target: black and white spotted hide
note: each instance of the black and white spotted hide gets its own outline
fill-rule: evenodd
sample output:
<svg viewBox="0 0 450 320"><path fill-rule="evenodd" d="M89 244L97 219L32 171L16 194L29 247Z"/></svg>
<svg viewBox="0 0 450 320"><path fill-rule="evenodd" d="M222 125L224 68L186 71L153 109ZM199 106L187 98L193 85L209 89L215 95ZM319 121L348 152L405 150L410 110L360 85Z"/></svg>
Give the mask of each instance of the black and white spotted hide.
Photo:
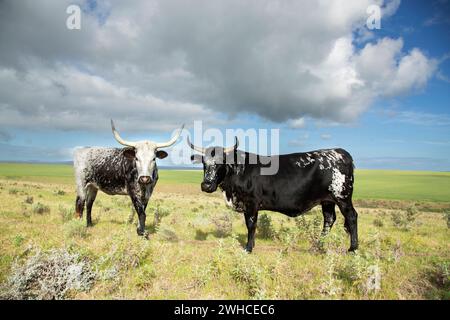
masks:
<svg viewBox="0 0 450 320"><path fill-rule="evenodd" d="M151 146L146 147L138 144L135 148L83 148L75 150L74 159L74 163L77 189L76 208L76 214L81 218L83 214L84 207L86 204L86 217L88 226L92 226L91 210L97 194L98 189L109 195L129 195L139 218L139 224L137 230L138 235L144 235L146 215L145 212L147 205L158 179L158 170L156 165L155 158L164 158L168 154L163 151L154 151Z"/></svg>

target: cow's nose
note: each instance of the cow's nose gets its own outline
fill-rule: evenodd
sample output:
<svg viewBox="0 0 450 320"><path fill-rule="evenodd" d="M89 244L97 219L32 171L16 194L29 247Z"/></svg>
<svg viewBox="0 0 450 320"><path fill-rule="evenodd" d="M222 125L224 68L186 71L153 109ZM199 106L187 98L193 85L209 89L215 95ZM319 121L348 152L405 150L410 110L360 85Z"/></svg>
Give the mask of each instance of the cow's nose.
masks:
<svg viewBox="0 0 450 320"><path fill-rule="evenodd" d="M143 184L148 184L150 181L150 177L148 176L143 176L139 177L139 182Z"/></svg>
<svg viewBox="0 0 450 320"><path fill-rule="evenodd" d="M210 193L214 192L216 188L215 185L216 184L211 184L203 182L201 184L201 190L204 192Z"/></svg>

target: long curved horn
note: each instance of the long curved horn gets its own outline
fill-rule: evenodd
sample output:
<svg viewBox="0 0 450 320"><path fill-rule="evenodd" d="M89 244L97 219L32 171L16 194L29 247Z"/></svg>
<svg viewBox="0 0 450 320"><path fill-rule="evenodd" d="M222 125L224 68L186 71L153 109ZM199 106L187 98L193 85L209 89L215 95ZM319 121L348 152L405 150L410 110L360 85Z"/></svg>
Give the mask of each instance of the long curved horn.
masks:
<svg viewBox="0 0 450 320"><path fill-rule="evenodd" d="M196 151L202 153L200 154L205 154L206 149L202 147L198 147L192 144L189 138L189 135L187 138L187 142L188 144L191 148L192 149Z"/></svg>
<svg viewBox="0 0 450 320"><path fill-rule="evenodd" d="M238 148L239 142L238 143L238 139L235 135L235 145L231 147L225 148L224 149L224 153L228 153L232 151L233 151Z"/></svg>
<svg viewBox="0 0 450 320"><path fill-rule="evenodd" d="M166 142L162 143L156 143L156 148L163 148L168 147L172 145L177 141L181 134L183 129L184 129L184 124L183 124L176 135L173 138Z"/></svg>
<svg viewBox="0 0 450 320"><path fill-rule="evenodd" d="M116 131L113 120L111 118L111 126L113 134L116 140L121 144L125 146L134 147L136 146L136 143L129 141L127 141L121 138L118 132Z"/></svg>

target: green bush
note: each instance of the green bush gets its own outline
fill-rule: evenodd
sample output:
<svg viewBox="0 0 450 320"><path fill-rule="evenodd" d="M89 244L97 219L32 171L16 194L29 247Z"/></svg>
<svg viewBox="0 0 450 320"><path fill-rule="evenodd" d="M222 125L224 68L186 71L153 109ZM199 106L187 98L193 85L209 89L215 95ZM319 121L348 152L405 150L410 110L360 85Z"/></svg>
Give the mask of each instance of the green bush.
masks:
<svg viewBox="0 0 450 320"><path fill-rule="evenodd" d="M61 217L62 221L65 222L69 221L73 219L75 215L75 211L73 207L69 208L66 207L62 205L59 205L58 208L58 213Z"/></svg>
<svg viewBox="0 0 450 320"><path fill-rule="evenodd" d="M324 252L324 245L323 238L321 234L322 227L322 223L321 218L317 215L313 216L312 219L308 218L308 219L303 215L296 218L296 226L299 233L299 236L305 238L309 242L310 246L310 250L314 252Z"/></svg>
<svg viewBox="0 0 450 320"><path fill-rule="evenodd" d="M271 239L274 237L275 233L271 217L265 213L263 213L259 215L257 226L258 235L262 238L265 239Z"/></svg>
<svg viewBox="0 0 450 320"><path fill-rule="evenodd" d="M230 215L226 212L222 214L217 216L213 216L211 220L212 220L213 225L215 226L215 230L214 233L216 237L223 238L230 236L232 232L232 220Z"/></svg>
<svg viewBox="0 0 450 320"><path fill-rule="evenodd" d="M171 242L178 242L178 240L179 240L177 235L173 230L166 228L161 228L158 230L158 234L163 240Z"/></svg>
<svg viewBox="0 0 450 320"><path fill-rule="evenodd" d="M88 237L87 228L82 220L78 219L74 219L74 220L69 221L64 224L64 228L65 234L67 238L72 238L76 237L80 238L84 238Z"/></svg>
<svg viewBox="0 0 450 320"><path fill-rule="evenodd" d="M20 235L16 235L13 240L14 246L18 247L22 244L25 239L22 235L18 234Z"/></svg>
<svg viewBox="0 0 450 320"><path fill-rule="evenodd" d="M50 207L39 202L34 205L33 206L33 213L39 214L50 213Z"/></svg>
<svg viewBox="0 0 450 320"><path fill-rule="evenodd" d="M66 194L67 193L63 190L57 189L59 190L54 191L54 194L58 196L62 196Z"/></svg>
<svg viewBox="0 0 450 320"><path fill-rule="evenodd" d="M378 259L372 255L366 253L366 254L357 253L344 257L343 263L336 268L337 276L340 279L346 282L350 285L357 288L362 294L366 295L372 292L380 291L381 287L381 272Z"/></svg>
<svg viewBox="0 0 450 320"><path fill-rule="evenodd" d="M409 231L411 229L415 222L419 213L418 209L413 205L405 210L406 211L397 211L393 213L392 212L391 219L392 221L394 226L405 231Z"/></svg>
<svg viewBox="0 0 450 320"><path fill-rule="evenodd" d="M282 249L281 252L282 254L286 254L288 253L297 246L298 241L298 232L296 232L295 228L291 228L287 226L286 227L282 221L280 229L276 232L275 237L280 241L282 245Z"/></svg>
<svg viewBox="0 0 450 320"><path fill-rule="evenodd" d="M24 201L25 203L29 204L33 204L34 199L33 198L32 196L27 196Z"/></svg>
<svg viewBox="0 0 450 320"><path fill-rule="evenodd" d="M264 298L264 291L262 285L265 274L264 270L261 266L257 264L256 260L251 256L246 253L242 250L238 250L234 255L233 260L234 264L230 271L230 274L237 283L244 284L250 297L255 298Z"/></svg>
<svg viewBox="0 0 450 320"><path fill-rule="evenodd" d="M160 224L162 220L162 218L167 216L170 214L170 210L167 209L157 204L155 208L154 209L154 225L156 229Z"/></svg>
<svg viewBox="0 0 450 320"><path fill-rule="evenodd" d="M102 268L108 267L107 268L111 274L119 273L122 270L130 270L128 269L139 267L143 265L145 260L151 255L151 242L141 237L136 237L135 235L128 232L124 232L114 236L111 244L111 248L108 253L100 258L99 265Z"/></svg>
<svg viewBox="0 0 450 320"><path fill-rule="evenodd" d="M135 283L138 288L142 289L146 289L151 287L155 278L156 278L156 272L154 266L151 264L146 264L138 268L134 273Z"/></svg>
<svg viewBox="0 0 450 320"><path fill-rule="evenodd" d="M384 226L384 224L382 220L378 218L374 219L373 222L374 226L375 226L380 228Z"/></svg>
<svg viewBox="0 0 450 320"><path fill-rule="evenodd" d="M450 261L438 259L438 260L433 261L431 266L424 271L424 275L432 286L427 294L427 298L437 300L435 299L450 300Z"/></svg>

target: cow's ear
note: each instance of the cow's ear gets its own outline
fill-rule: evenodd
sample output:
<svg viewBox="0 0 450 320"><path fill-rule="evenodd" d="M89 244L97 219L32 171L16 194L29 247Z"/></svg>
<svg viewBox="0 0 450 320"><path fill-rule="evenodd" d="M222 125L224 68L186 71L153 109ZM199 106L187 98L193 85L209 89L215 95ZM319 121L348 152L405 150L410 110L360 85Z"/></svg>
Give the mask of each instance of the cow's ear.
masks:
<svg viewBox="0 0 450 320"><path fill-rule="evenodd" d="M167 157L168 155L168 153L162 150L158 150L157 152L156 150L156 157L159 159L163 159Z"/></svg>
<svg viewBox="0 0 450 320"><path fill-rule="evenodd" d="M123 150L123 154L126 158L131 160L135 158L136 154L136 152L134 148L126 148L124 149Z"/></svg>
<svg viewBox="0 0 450 320"><path fill-rule="evenodd" d="M202 156L198 154L195 154L191 155L191 161L195 164L203 163L202 162Z"/></svg>

